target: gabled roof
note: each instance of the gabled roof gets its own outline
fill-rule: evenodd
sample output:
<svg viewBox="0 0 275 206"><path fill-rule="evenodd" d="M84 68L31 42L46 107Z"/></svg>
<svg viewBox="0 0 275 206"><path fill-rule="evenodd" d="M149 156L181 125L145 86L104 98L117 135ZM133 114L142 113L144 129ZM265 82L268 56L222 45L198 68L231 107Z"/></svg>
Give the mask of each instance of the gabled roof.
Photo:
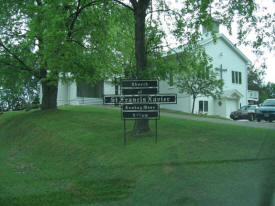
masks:
<svg viewBox="0 0 275 206"><path fill-rule="evenodd" d="M251 64L251 62L237 47L224 35L220 33L216 34L217 39L220 39L236 53L242 60L248 64ZM201 45L206 45L206 44L211 42L214 41L212 36L210 35L211 36L201 41L200 42Z"/></svg>
<svg viewBox="0 0 275 206"><path fill-rule="evenodd" d="M236 46L224 35L220 33L219 33L217 34L216 35L217 39L220 39L229 47L247 64L251 64L251 62ZM208 37L204 39L199 42L202 46L207 44L215 40L213 38L210 34L209 37ZM173 49L172 53L179 53L183 51L184 50L176 48L174 49ZM169 56L167 51L162 55L165 56Z"/></svg>

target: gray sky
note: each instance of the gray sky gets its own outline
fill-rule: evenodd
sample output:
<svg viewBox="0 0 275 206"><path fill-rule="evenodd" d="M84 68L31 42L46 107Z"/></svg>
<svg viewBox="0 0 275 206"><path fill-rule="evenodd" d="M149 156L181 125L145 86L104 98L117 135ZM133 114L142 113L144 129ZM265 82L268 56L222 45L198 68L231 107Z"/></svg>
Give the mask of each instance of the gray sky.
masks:
<svg viewBox="0 0 275 206"><path fill-rule="evenodd" d="M271 82L275 83L275 52L274 50L270 51L267 49L264 51L264 55L261 57L257 57L252 51L254 50L250 47L241 45L237 47L252 61L252 63L256 65L256 66L260 66L264 61L266 64L267 68L265 78L265 82ZM258 2L260 6L266 7L268 12L273 13L275 12L275 0L259 0L255 1ZM233 25L233 32L232 36L228 33L224 27L221 27L221 32L227 36L233 43L237 43L237 29L237 25ZM249 35L252 39L254 34L253 33ZM273 32L275 29L275 24L273 24ZM275 35L274 32L273 35ZM263 11L258 11L261 12Z"/></svg>

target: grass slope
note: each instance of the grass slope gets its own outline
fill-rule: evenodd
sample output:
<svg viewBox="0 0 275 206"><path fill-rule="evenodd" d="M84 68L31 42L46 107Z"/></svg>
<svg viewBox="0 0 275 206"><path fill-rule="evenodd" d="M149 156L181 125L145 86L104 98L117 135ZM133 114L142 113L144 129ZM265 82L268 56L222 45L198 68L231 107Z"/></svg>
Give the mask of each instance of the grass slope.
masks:
<svg viewBox="0 0 275 206"><path fill-rule="evenodd" d="M271 199L274 188L274 159L275 133L270 130L256 129L163 117L158 123L158 129L159 139L158 144L154 144L154 131L144 135L134 136L128 136L127 146L123 146L123 123L120 118L120 111L88 107L62 107L56 111L9 112L0 117L0 206L21 206L104 205L200 205L207 206L258 205ZM127 121L127 129L131 129L132 121Z"/></svg>

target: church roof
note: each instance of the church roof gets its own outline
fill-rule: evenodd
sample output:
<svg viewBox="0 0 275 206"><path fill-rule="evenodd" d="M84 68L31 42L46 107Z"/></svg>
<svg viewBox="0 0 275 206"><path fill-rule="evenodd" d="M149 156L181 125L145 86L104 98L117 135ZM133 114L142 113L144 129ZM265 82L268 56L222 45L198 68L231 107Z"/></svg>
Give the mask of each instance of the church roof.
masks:
<svg viewBox="0 0 275 206"><path fill-rule="evenodd" d="M217 35L216 33L217 39L221 39L224 43L234 51L246 64L251 64L251 61L240 51L241 50L237 48L224 34L218 33ZM214 41L212 36L211 36L207 38L202 40L200 43L202 45L206 45L206 44L211 42Z"/></svg>
<svg viewBox="0 0 275 206"><path fill-rule="evenodd" d="M251 64L251 61L237 48L224 34L218 33L216 35L217 39L220 39L230 48L247 64ZM205 45L215 40L213 38L210 34L209 37L206 38L200 41L200 45L204 46ZM179 53L183 51L182 49L175 48L169 51L173 53L167 54L170 52L166 52L163 56L168 56L174 53Z"/></svg>

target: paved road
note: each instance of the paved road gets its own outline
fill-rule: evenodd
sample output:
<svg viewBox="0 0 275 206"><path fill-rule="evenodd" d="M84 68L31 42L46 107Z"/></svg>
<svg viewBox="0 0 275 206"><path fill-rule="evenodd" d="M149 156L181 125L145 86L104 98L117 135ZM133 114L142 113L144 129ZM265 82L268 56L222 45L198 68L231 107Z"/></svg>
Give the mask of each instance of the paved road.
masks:
<svg viewBox="0 0 275 206"><path fill-rule="evenodd" d="M230 120L226 120L211 118L207 118L192 116L191 115L177 114L165 112L161 112L161 115L170 117L187 119L200 121L211 122L221 124L226 124L242 126L248 127L259 128L271 129L275 130L275 121L271 122L264 122L266 121L257 122L255 121L251 122L247 120L240 120L236 121Z"/></svg>
<svg viewBox="0 0 275 206"><path fill-rule="evenodd" d="M161 116L164 116L178 118L194 120L199 121L211 122L221 124L227 124L241 126L249 127L258 128L270 129L275 130L275 121L271 122L272 123L263 121L259 122L254 121L252 122L251 122L247 120L241 120L235 121L231 120L227 120L212 118L207 118L189 115L180 114L165 112L161 111ZM92 105L95 107L107 108L111 109L120 110L120 107L116 107L107 105Z"/></svg>

